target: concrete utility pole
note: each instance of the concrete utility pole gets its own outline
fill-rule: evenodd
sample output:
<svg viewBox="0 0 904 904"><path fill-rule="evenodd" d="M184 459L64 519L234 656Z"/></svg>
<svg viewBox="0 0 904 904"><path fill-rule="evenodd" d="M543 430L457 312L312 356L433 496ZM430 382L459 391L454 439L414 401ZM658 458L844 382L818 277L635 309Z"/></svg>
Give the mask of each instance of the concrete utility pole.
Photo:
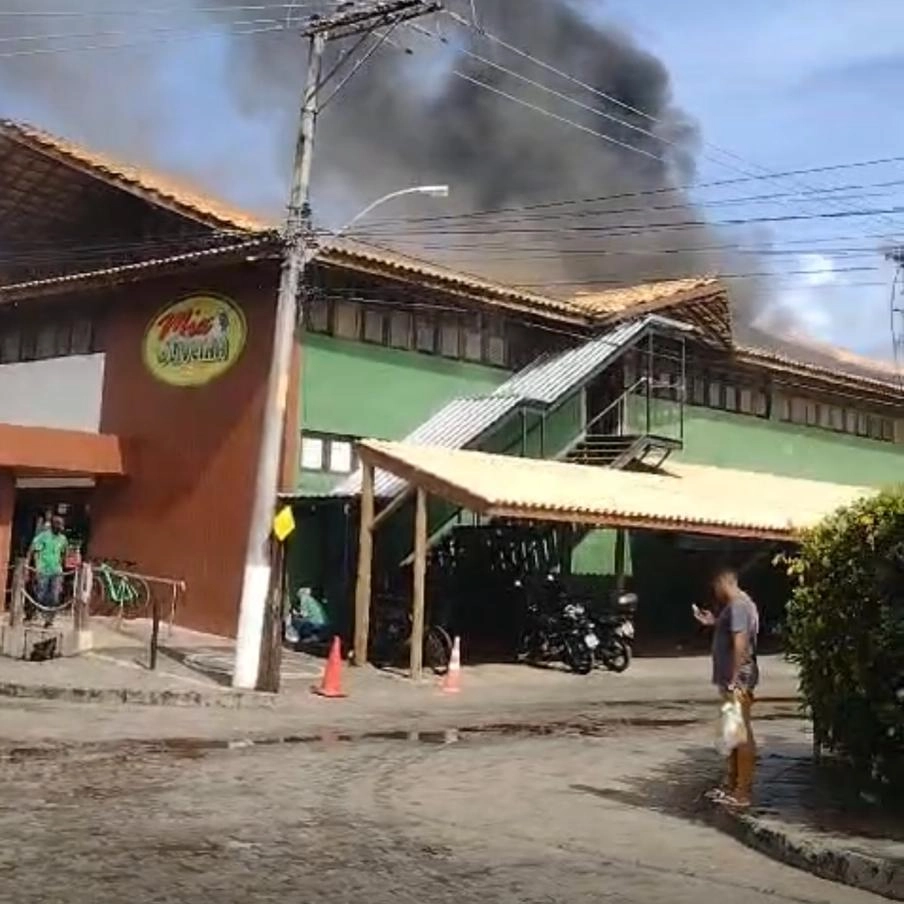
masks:
<svg viewBox="0 0 904 904"><path fill-rule="evenodd" d="M272 521L275 515L289 378L297 325L301 322L300 293L305 268L315 252L309 199L314 143L323 54L327 41L361 34L419 17L439 9L440 4L431 0L393 0L364 5L346 4L334 15L313 18L302 34L311 40L284 238L285 243L274 329L273 348L269 373L253 505L244 572L237 635L233 686L247 690L258 687L268 601L273 577L271 546ZM280 643L280 631L268 631L267 643Z"/></svg>

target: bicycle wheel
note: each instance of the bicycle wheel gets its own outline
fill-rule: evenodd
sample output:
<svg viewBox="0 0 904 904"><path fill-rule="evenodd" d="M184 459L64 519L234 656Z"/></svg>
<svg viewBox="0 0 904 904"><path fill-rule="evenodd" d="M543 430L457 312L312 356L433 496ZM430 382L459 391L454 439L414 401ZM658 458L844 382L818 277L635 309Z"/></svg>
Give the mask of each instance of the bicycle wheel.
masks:
<svg viewBox="0 0 904 904"><path fill-rule="evenodd" d="M92 583L89 598L89 614L97 616L110 616L118 613L119 605L111 599L109 594L106 574L95 571L92 577Z"/></svg>
<svg viewBox="0 0 904 904"><path fill-rule="evenodd" d="M124 609L134 611L146 609L150 601L150 589L148 583L144 579L130 576L122 576L119 591L122 596Z"/></svg>
<svg viewBox="0 0 904 904"><path fill-rule="evenodd" d="M444 674L448 669L451 656L453 643L449 635L441 626L430 626L425 634L423 650L423 661L425 666L431 669L436 675Z"/></svg>

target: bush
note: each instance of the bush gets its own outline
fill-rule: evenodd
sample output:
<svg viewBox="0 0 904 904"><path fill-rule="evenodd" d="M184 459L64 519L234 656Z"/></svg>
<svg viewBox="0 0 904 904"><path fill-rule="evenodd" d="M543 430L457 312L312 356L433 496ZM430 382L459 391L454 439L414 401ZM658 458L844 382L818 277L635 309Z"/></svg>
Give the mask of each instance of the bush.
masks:
<svg viewBox="0 0 904 904"><path fill-rule="evenodd" d="M799 666L802 695L812 715L817 743L849 760L864 777L904 788L904 488L899 488L844 508L805 535L799 554L787 561L789 574L795 582L787 623L790 656Z"/></svg>

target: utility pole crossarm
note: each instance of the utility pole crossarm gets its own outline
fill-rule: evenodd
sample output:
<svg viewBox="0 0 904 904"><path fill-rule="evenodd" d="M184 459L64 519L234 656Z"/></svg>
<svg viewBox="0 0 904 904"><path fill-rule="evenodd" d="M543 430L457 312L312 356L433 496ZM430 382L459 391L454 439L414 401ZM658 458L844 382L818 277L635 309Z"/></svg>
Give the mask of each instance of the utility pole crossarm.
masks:
<svg viewBox="0 0 904 904"><path fill-rule="evenodd" d="M375 28L404 22L442 9L442 4L436 0L382 0L363 8L356 8L330 16L313 18L302 32L304 36L311 37L316 34L328 35L330 41L371 31Z"/></svg>

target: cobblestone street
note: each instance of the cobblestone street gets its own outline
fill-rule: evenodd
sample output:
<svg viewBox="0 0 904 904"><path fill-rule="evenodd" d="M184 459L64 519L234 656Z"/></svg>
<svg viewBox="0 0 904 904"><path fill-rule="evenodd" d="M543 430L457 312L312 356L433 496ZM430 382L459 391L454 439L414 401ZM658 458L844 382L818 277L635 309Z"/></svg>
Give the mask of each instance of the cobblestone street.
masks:
<svg viewBox="0 0 904 904"><path fill-rule="evenodd" d="M828 902L843 904L881 900L859 891L830 884L765 859L704 824L698 795L717 772L710 726L603 728L594 733L486 732L295 744L203 753L192 748L153 753L141 748L12 755L3 765L0 794L0 901L83 902L335 902L568 902L597 901L687 904L702 902ZM784 723L763 724L764 745L781 744Z"/></svg>

